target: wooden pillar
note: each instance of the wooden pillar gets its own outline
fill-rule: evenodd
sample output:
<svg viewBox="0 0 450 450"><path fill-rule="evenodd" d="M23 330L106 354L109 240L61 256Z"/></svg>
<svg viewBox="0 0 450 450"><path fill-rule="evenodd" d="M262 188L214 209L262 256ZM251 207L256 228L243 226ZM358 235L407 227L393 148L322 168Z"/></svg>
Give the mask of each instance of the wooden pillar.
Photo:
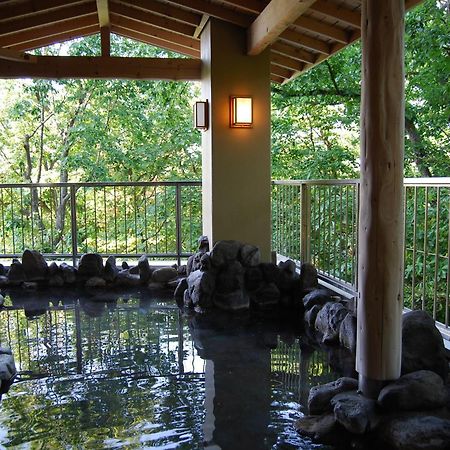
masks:
<svg viewBox="0 0 450 450"><path fill-rule="evenodd" d="M404 2L400 0L362 0L362 91L361 114L361 183L359 233L359 285L357 351L356 368L359 374L359 387L363 394L375 398L386 381L396 379L400 376L401 362L401 318L403 303L403 165L404 143Z"/></svg>
<svg viewBox="0 0 450 450"><path fill-rule="evenodd" d="M211 243L225 239L233 239L256 245L260 248L263 261L271 261L271 214L270 97L270 55L268 49L256 56L247 56L247 35L245 29L214 19L210 19L201 33L202 77L202 98L209 101L209 129L202 133L203 225L203 233L208 235ZM249 128L230 128L229 105L231 95L242 95L253 96L253 126Z"/></svg>

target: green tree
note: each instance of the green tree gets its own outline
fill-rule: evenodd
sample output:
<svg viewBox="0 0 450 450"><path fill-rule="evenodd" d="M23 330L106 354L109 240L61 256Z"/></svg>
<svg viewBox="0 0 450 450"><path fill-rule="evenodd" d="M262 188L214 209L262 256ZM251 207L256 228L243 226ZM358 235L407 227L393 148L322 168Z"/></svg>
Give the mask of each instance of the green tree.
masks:
<svg viewBox="0 0 450 450"><path fill-rule="evenodd" d="M273 178L330 178L357 177L358 173L361 61L360 44L354 44L285 86L273 87ZM428 0L407 14L405 45L406 102L405 139L405 176L448 176L450 172L450 131L449 127L450 107L450 69L449 46L450 25L447 2Z"/></svg>

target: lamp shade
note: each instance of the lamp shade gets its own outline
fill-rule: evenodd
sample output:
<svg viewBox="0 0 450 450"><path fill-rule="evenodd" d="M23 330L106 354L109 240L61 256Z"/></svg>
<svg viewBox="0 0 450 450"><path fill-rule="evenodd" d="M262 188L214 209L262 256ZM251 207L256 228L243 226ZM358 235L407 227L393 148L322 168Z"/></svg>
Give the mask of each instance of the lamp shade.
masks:
<svg viewBox="0 0 450 450"><path fill-rule="evenodd" d="M230 96L230 127L235 128L251 128L253 125L253 115L252 96Z"/></svg>
<svg viewBox="0 0 450 450"><path fill-rule="evenodd" d="M194 105L194 127L201 130L207 130L209 125L208 118L208 101L197 101Z"/></svg>

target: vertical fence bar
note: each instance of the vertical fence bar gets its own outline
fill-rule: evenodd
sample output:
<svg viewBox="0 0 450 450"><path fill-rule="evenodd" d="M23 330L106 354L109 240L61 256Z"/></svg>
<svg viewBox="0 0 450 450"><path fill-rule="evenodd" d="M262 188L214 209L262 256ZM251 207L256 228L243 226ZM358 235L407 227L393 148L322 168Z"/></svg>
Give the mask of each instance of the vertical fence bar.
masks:
<svg viewBox="0 0 450 450"><path fill-rule="evenodd" d="M424 226L423 249L423 256L422 279L422 310L426 310L426 304L425 300L426 294L427 267L428 247L428 187L425 187L424 213Z"/></svg>
<svg viewBox="0 0 450 450"><path fill-rule="evenodd" d="M437 187L436 194L436 220L435 241L434 254L435 252L434 266L435 264L434 270L433 293L434 291L433 300L433 319L436 320L437 309L437 305L438 297L437 299L438 285L438 279L439 257L439 246L440 224L440 187Z"/></svg>
<svg viewBox="0 0 450 450"><path fill-rule="evenodd" d="M72 257L73 265L75 268L77 264L78 250L78 239L77 232L78 234L77 225L76 202L76 185L70 185L70 200L71 222L71 235L72 253Z"/></svg>
<svg viewBox="0 0 450 450"><path fill-rule="evenodd" d="M181 264L182 243L181 224L181 216L182 212L181 197L181 186L177 182L176 187L176 240L177 258L177 262L180 267Z"/></svg>
<svg viewBox="0 0 450 450"><path fill-rule="evenodd" d="M302 262L311 262L311 189L306 183L302 183L300 188L301 190L301 247L300 256Z"/></svg>

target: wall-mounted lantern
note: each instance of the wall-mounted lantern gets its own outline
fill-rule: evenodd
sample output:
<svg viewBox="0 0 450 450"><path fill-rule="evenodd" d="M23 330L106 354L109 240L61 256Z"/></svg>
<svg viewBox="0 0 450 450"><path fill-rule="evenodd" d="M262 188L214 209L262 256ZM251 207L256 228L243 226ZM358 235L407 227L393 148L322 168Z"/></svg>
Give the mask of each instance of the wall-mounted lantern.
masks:
<svg viewBox="0 0 450 450"><path fill-rule="evenodd" d="M204 131L208 129L209 123L208 103L207 99L206 101L199 101L195 102L194 107L194 127L200 130Z"/></svg>
<svg viewBox="0 0 450 450"><path fill-rule="evenodd" d="M252 96L230 96L230 127L235 128L251 128L253 124Z"/></svg>

